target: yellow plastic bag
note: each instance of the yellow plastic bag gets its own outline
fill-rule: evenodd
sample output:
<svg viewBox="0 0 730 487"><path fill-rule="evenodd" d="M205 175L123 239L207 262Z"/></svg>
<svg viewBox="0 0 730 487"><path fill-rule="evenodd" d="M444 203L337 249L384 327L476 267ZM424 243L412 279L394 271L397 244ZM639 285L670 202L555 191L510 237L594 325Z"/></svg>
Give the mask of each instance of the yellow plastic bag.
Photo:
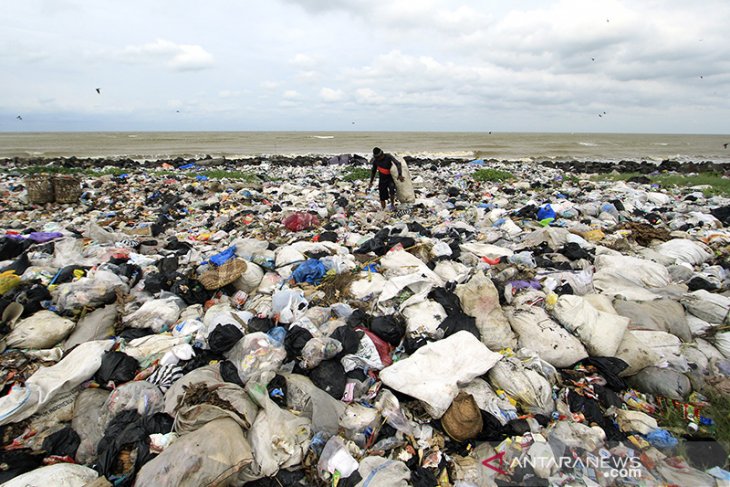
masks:
<svg viewBox="0 0 730 487"><path fill-rule="evenodd" d="M0 295L3 295L16 287L20 284L20 277L15 274L15 271L7 271L0 274Z"/></svg>
<svg viewBox="0 0 730 487"><path fill-rule="evenodd" d="M599 229L593 229L595 230L590 230L583 233L582 236L585 240L593 242L597 242L603 239L605 235L603 231Z"/></svg>

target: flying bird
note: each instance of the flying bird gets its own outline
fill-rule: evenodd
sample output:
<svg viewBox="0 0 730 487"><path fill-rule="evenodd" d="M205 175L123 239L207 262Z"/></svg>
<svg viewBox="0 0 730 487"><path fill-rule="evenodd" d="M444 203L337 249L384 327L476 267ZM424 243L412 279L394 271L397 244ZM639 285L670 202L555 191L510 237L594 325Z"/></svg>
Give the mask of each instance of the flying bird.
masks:
<svg viewBox="0 0 730 487"><path fill-rule="evenodd" d="M16 118L16 119L21 120L23 120L22 116L20 115L19 114ZM726 143L725 145L727 145Z"/></svg>
<svg viewBox="0 0 730 487"><path fill-rule="evenodd" d="M590 58L593 60L591 61L595 61L595 58L594 57Z"/></svg>
<svg viewBox="0 0 730 487"><path fill-rule="evenodd" d="M101 94L100 88L96 88L96 92L99 94Z"/></svg>
<svg viewBox="0 0 730 487"><path fill-rule="evenodd" d="M703 77L704 76L700 75L700 79L703 79Z"/></svg>

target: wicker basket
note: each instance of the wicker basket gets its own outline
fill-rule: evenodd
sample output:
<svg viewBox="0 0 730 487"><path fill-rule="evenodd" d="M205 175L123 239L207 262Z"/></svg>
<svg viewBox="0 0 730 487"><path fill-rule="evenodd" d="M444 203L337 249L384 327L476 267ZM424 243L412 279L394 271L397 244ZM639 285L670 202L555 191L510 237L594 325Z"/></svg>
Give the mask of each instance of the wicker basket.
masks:
<svg viewBox="0 0 730 487"><path fill-rule="evenodd" d="M81 186L81 179L76 176L65 175L55 176L54 187L55 185L55 201L58 203L65 204L78 202L82 193Z"/></svg>
<svg viewBox="0 0 730 487"><path fill-rule="evenodd" d="M54 178L49 175L35 175L25 179L25 184L27 189L29 202L33 204L46 204L54 201L55 194L54 189Z"/></svg>

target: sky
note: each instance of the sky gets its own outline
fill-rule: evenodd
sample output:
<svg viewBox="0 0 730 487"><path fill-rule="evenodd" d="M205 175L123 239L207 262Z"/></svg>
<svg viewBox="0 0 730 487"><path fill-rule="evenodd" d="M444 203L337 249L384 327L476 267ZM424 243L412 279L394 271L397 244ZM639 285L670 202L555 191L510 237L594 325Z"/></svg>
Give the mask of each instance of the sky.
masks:
<svg viewBox="0 0 730 487"><path fill-rule="evenodd" d="M726 0L566 0L562 1L424 0L109 0L7 0L0 21L0 131L381 131L730 133L730 2Z"/></svg>

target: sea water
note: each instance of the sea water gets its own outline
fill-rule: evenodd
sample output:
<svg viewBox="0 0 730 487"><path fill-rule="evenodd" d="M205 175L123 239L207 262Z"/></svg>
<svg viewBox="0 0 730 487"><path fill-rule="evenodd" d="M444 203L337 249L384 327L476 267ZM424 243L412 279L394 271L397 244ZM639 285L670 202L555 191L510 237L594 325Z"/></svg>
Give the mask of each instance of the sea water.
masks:
<svg viewBox="0 0 730 487"><path fill-rule="evenodd" d="M273 155L322 155L355 154L369 156L374 146L404 156L439 158L486 159L536 161L548 160L613 161L625 160L659 162L666 159L681 161L730 163L730 149L722 145L730 142L730 136L716 135L575 133L362 132L80 132L0 133L0 158L19 157L82 157L129 158L137 160L215 157L240 158Z"/></svg>

